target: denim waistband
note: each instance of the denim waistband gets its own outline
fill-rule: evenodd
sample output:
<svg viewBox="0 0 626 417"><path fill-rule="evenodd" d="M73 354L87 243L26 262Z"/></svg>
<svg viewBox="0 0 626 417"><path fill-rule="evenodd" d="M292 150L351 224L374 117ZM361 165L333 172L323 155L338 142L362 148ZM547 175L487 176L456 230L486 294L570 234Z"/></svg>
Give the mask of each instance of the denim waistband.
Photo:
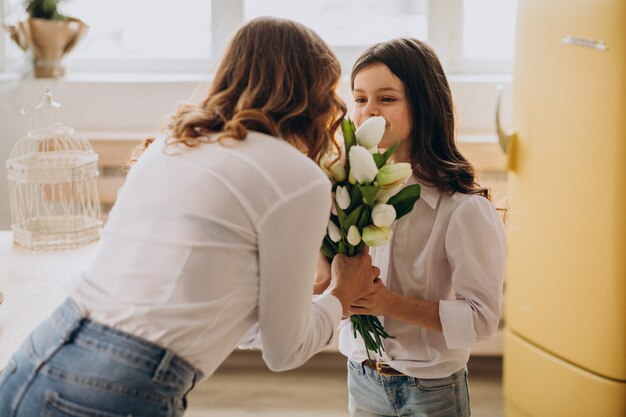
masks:
<svg viewBox="0 0 626 417"><path fill-rule="evenodd" d="M202 378L202 372L171 351L151 342L134 335L115 329L87 318L74 301L69 298L55 310L50 319L53 325L65 341L75 341L79 343L90 345L97 349L105 351L110 354L122 357L136 366L153 373L155 380L165 380L174 378L186 385L192 386Z"/></svg>

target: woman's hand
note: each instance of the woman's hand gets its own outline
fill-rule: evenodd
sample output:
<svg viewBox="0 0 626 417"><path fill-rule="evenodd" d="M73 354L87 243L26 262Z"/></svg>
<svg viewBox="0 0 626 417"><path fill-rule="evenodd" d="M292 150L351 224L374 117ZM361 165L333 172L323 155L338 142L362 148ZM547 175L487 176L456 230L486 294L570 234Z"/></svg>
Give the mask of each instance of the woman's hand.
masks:
<svg viewBox="0 0 626 417"><path fill-rule="evenodd" d="M326 257L326 256L320 253L318 259L314 284L313 293L314 295L318 295L323 293L327 289L331 282L331 264Z"/></svg>
<svg viewBox="0 0 626 417"><path fill-rule="evenodd" d="M358 299L353 302L350 308L350 314L367 315L389 315L393 304L393 293L388 290L383 284L380 278L375 279L373 291L366 296Z"/></svg>
<svg viewBox="0 0 626 417"><path fill-rule="evenodd" d="M341 254L335 256L331 265L332 277L329 289L330 293L337 297L342 305L344 317L349 314L350 306L354 301L372 292L373 286L373 282L380 273L379 268L372 266L372 262L367 246L363 251L351 257Z"/></svg>

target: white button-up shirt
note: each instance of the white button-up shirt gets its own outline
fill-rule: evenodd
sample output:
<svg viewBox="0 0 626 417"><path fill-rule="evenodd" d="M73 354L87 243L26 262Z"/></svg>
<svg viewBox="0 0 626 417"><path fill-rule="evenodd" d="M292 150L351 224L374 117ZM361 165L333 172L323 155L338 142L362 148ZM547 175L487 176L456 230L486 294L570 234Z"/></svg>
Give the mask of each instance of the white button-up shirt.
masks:
<svg viewBox="0 0 626 417"><path fill-rule="evenodd" d="M150 146L131 170L103 231L100 249L93 264L69 289L70 295L92 319L171 349L209 376L237 345L241 337L258 321L263 339L263 357L271 369L282 370L297 367L327 345L341 318L342 306L336 297L328 294L311 301L317 255L326 229L331 205L329 180L315 163L286 142L260 133L250 132L245 140L225 144L206 144L194 149L170 147L164 152L164 140L158 139Z"/></svg>
<svg viewBox="0 0 626 417"><path fill-rule="evenodd" d="M425 300L439 302L439 314L443 329L442 333L384 317L379 317L387 332L396 338L384 340L384 353L377 359L408 375L424 378L438 378L448 376L466 366L472 344L490 337L497 328L500 314L505 255L505 237L501 218L488 200L480 195L454 194L440 194L436 188L422 186L421 196L411 212L396 222L391 242L384 246L371 249L373 263L381 268L381 279L390 291ZM350 359L360 362L367 359L363 339L353 337L349 319L341 323L340 351ZM410 183L417 183L414 177Z"/></svg>

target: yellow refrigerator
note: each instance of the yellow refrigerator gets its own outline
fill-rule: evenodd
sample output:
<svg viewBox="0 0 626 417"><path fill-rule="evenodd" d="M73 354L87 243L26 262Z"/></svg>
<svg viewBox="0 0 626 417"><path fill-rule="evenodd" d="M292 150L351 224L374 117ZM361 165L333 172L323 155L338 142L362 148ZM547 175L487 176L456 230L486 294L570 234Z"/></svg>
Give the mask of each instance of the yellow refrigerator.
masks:
<svg viewBox="0 0 626 417"><path fill-rule="evenodd" d="M498 128L502 143L509 155L508 254L506 284L506 320L504 358L505 413L507 417L626 417L626 0L519 0L518 5L511 133Z"/></svg>

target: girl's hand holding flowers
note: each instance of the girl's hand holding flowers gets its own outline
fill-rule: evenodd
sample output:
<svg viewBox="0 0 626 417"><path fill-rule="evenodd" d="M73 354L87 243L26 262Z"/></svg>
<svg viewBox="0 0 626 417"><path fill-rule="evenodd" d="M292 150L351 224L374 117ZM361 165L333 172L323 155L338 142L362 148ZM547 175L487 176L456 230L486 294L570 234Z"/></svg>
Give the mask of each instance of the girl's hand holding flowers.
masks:
<svg viewBox="0 0 626 417"><path fill-rule="evenodd" d="M350 314L379 316L383 315L385 316L390 314L393 304L392 293L385 287L380 278L377 278L374 283L373 287L373 291L366 296L358 299L352 303L350 310Z"/></svg>

